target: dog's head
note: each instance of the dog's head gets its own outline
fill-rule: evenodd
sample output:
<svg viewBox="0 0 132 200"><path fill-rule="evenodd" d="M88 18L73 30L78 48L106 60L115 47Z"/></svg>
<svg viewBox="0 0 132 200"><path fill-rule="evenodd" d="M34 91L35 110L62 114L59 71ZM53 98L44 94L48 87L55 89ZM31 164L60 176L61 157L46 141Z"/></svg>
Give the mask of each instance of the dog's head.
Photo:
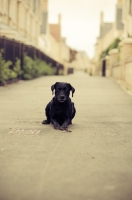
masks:
<svg viewBox="0 0 132 200"><path fill-rule="evenodd" d="M61 82L56 82L55 84L51 86L52 93L55 89L55 96L59 102L65 102L69 96L70 95L70 91L72 91L72 98L73 96L74 91L75 93L75 89L70 85L72 84Z"/></svg>

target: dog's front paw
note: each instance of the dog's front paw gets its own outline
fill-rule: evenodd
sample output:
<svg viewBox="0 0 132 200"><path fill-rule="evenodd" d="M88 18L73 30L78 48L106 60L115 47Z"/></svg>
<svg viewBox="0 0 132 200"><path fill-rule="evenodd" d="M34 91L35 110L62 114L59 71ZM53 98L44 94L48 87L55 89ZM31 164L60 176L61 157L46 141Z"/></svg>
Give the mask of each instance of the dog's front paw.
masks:
<svg viewBox="0 0 132 200"><path fill-rule="evenodd" d="M50 121L48 120L44 120L43 119L42 124L50 124Z"/></svg>
<svg viewBox="0 0 132 200"><path fill-rule="evenodd" d="M68 128L68 126L66 126L62 125L60 128L60 130L67 130Z"/></svg>
<svg viewBox="0 0 132 200"><path fill-rule="evenodd" d="M60 128L60 127L57 123L55 126L54 124L54 129L59 130Z"/></svg>

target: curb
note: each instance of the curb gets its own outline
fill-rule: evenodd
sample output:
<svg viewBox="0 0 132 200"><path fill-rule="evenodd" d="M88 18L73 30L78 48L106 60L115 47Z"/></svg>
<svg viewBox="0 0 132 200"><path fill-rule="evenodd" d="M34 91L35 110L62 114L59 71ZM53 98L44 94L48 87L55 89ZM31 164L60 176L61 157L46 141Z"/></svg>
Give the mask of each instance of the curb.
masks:
<svg viewBox="0 0 132 200"><path fill-rule="evenodd" d="M116 80L117 83L125 92L131 96L132 96L132 86L131 86L124 81L120 80Z"/></svg>

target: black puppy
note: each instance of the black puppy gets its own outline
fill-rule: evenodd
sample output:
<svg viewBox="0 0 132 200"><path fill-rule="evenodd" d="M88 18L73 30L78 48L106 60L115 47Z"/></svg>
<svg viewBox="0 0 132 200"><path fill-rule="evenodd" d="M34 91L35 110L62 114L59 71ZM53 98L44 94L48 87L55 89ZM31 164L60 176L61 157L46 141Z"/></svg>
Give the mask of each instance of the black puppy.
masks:
<svg viewBox="0 0 132 200"><path fill-rule="evenodd" d="M75 93L75 89L68 83L60 82L56 82L55 84L51 86L52 94L55 89L55 95L53 99L48 103L45 109L45 112L47 119L42 122L42 124L48 124L52 123L53 124L55 129L66 130L67 130L69 124L72 124L72 119L74 118L76 111L74 104L71 100L69 96L70 95L70 91L72 91L72 98L73 96L74 91Z"/></svg>

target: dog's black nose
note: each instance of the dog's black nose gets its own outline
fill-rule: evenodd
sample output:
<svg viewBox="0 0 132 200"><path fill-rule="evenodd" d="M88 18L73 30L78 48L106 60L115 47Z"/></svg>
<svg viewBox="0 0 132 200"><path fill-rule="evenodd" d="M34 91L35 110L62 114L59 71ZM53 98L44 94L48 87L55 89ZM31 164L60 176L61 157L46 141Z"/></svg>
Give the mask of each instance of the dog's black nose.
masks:
<svg viewBox="0 0 132 200"><path fill-rule="evenodd" d="M62 94L60 97L61 100L64 100L65 98L64 94L63 96Z"/></svg>

